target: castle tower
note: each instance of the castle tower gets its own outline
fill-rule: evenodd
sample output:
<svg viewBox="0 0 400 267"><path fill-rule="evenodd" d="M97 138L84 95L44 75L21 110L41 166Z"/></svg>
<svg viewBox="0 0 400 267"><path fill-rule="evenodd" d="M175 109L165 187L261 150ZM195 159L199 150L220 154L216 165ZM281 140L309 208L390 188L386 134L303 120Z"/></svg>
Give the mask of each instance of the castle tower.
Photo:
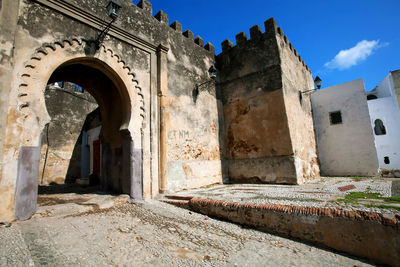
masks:
<svg viewBox="0 0 400 267"><path fill-rule="evenodd" d="M275 19L271 18L265 22L265 33L257 24L250 29L250 39L242 32L236 35L236 47L227 39L222 44L223 52L217 56L217 64L220 71L219 84L223 105L224 115L225 165L228 171L228 176L231 182L300 184L319 176L319 170L309 94L303 92L314 88L312 75L309 69L282 31L276 24Z"/></svg>

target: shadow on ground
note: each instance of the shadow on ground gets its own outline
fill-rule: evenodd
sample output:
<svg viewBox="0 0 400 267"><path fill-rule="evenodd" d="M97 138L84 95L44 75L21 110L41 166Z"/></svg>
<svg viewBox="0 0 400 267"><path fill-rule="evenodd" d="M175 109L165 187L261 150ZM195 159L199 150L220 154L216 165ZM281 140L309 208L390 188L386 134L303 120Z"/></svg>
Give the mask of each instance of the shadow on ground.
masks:
<svg viewBox="0 0 400 267"><path fill-rule="evenodd" d="M49 185L39 186L38 190L38 194L41 195L66 194L67 193L85 194L89 194L110 195L110 193L101 191L99 186L93 186L74 184L53 184Z"/></svg>

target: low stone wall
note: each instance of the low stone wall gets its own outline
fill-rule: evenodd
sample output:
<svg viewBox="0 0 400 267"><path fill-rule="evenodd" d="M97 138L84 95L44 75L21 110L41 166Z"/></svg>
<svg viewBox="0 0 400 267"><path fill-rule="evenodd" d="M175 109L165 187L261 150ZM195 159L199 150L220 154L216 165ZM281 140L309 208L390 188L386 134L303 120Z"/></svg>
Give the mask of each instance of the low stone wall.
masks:
<svg viewBox="0 0 400 267"><path fill-rule="evenodd" d="M192 198L187 205L180 206L187 207L193 211L245 225L269 232L296 238L357 256L370 259L378 263L400 266L400 215L384 215L373 212L357 211L349 211L331 208L322 208L291 206L272 204L241 203L207 199Z"/></svg>

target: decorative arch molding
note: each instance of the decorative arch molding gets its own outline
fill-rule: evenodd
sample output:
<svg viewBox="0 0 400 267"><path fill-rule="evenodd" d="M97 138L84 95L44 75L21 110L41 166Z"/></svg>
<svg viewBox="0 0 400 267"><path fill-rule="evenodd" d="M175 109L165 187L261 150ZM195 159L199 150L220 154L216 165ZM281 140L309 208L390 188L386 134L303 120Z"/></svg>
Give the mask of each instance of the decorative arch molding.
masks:
<svg viewBox="0 0 400 267"><path fill-rule="evenodd" d="M158 49L144 49L129 43L141 53L145 54L148 60L149 68L145 70L135 70L113 49L108 47L107 43L94 51L91 42L80 37L64 39L48 43L43 43L35 47L22 46L14 57L14 65L9 75L13 77L10 81L10 89L4 142L3 161L1 175L4 192L0 194L4 199L3 207L9 207L4 216L8 219L20 219L29 218L36 210L37 187L40 159L41 135L46 125L50 120L45 101L44 91L48 82L52 82L65 74L68 68L79 65L81 60L87 60L92 63L80 64L98 71L114 81L102 70L108 70L120 81L112 86L115 90L113 96L120 97L124 105L128 103L130 107L129 118L122 123L118 122L113 126L112 131L118 131L121 138L121 147L112 147L105 142L106 149L115 149L110 153L104 152L101 165L119 168L117 174L123 173L117 177L126 177L122 183L125 192L136 200L146 199L157 195L159 188L159 168L160 142L158 129L160 124L158 91L167 86L167 49L160 45ZM113 164L113 154L122 158L124 164ZM109 173L105 173L108 181L113 178L115 168ZM104 96L99 89L99 96ZM110 106L104 106L108 111Z"/></svg>
<svg viewBox="0 0 400 267"><path fill-rule="evenodd" d="M61 65L67 62L79 59L84 60L97 60L107 66L114 76L119 78L126 89L118 88L122 97L127 99L130 109L119 130L130 130L136 147L141 147L142 139L141 135L144 127L145 112L144 95L135 74L132 70L120 56L111 49L102 44L98 50L94 49L94 45L92 41L77 38L73 38L69 40L56 41L52 43L45 43L37 49L26 63L20 76L20 82L18 88L17 103L16 112L21 114L22 118L18 121L24 125L29 125L30 129L21 133L23 136L22 143L27 146L36 145L35 141L39 140L40 133L46 124L51 120L45 105L44 91L51 76Z"/></svg>

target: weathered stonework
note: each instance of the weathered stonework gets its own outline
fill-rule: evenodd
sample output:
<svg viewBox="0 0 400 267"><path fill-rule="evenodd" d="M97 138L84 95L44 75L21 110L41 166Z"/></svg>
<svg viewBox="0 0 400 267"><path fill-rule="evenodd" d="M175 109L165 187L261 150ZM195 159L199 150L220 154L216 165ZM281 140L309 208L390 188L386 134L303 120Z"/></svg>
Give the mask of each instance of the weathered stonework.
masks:
<svg viewBox="0 0 400 267"><path fill-rule="evenodd" d="M176 21L169 25L168 14L159 10L153 18L153 7L149 1L143 0L136 6L129 0L120 0L122 6L118 19L113 23L101 44L96 43L97 36L110 22L105 9L107 0L1 0L0 88L0 202L0 221L15 219L16 203L26 203L21 199L26 199L17 183L17 176L21 185L29 184L36 171L22 171L27 162L38 162L36 151L42 149L43 132L50 121L52 107L46 106L45 89L48 84L60 81L76 83L87 89L98 104L101 115L101 184L104 189L128 194L137 200L154 197L160 192L170 192L217 183L228 177L233 181L287 183L300 183L319 175L309 101L306 95L300 103L298 91L312 88L312 74L272 19L268 20L265 34L257 25L250 30L250 41L244 33L238 34L236 47L229 41L223 42L223 53L216 58L214 46L188 30L182 32L183 26ZM68 156L53 167L60 174L54 181L63 181L69 168L75 168ZM73 133L59 147L68 155L78 134L77 127L69 126ZM217 65L219 77L214 81L208 74L213 65ZM28 202L35 203L36 199L33 190ZM34 204L25 209L34 212ZM39 166L38 173L34 183L40 179ZM45 174L50 182L53 174Z"/></svg>
<svg viewBox="0 0 400 267"><path fill-rule="evenodd" d="M217 56L217 61L220 72L219 88L222 96L224 107L224 135L226 146L225 153L229 179L233 182L280 183L296 184L319 177L319 171L311 109L310 98L300 92L313 89L313 81L311 73L281 30L273 19L269 19L265 23L266 32L262 33L260 27L256 25L250 29L250 40L244 33L239 33L236 37L237 46L234 47L228 39L222 43L223 52Z"/></svg>
<svg viewBox="0 0 400 267"><path fill-rule="evenodd" d="M102 154L103 186L116 191L126 192L139 199L153 197L160 191L172 191L184 188L200 186L222 181L219 147L219 118L215 88L212 82L199 87L197 99L193 100L193 91L197 85L209 80L208 70L214 63L214 47L209 43L204 47L202 38L189 38L182 33L182 25L175 23L168 25L168 15L161 11L153 18L151 2L141 1L137 6L127 0L121 1L122 8L119 18L112 26L100 48L96 49L94 42L99 33L110 21L105 12L107 1L17 0L3 0L1 11L1 74L1 120L0 137L1 157L8 159L0 163L0 198L3 203L0 212L1 221L14 218L15 199L19 198L15 191L19 153L22 147L39 147L42 133L50 119L44 96L47 83L59 81L70 81L87 88L98 104L103 118L101 137L104 147ZM63 173L67 167L65 163L57 165ZM199 114L197 118L191 118L191 114ZM166 166L173 166L174 170Z"/></svg>
<svg viewBox="0 0 400 267"><path fill-rule="evenodd" d="M49 123L45 128L42 134L41 158L39 171L39 183L44 184L56 183L61 184L68 182L75 182L76 178L81 178L81 148L82 140L81 132L88 115L98 107L96 101L86 90L79 92L72 83L64 83L62 87L54 85L48 85L44 93L45 97L46 107L51 119Z"/></svg>

